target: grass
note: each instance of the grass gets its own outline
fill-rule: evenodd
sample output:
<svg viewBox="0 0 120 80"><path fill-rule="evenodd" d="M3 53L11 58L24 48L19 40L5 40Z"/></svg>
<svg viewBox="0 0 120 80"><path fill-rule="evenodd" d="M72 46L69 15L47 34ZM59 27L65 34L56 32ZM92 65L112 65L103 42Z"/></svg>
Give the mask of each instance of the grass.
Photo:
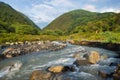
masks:
<svg viewBox="0 0 120 80"><path fill-rule="evenodd" d="M120 35L119 37L120 33L110 32L102 32L100 33L81 33L73 34L65 36L61 36L47 35L31 35L19 34L11 33L7 34L9 33L4 33L0 34L0 44L2 44L6 42L14 42L23 41L21 42L28 41L34 41L43 40L47 40L54 41L52 40L64 41L68 39L71 39L77 41L84 41L82 40L93 41L105 42L114 43L119 43L120 41Z"/></svg>
<svg viewBox="0 0 120 80"><path fill-rule="evenodd" d="M120 33L110 32L101 32L99 33L79 33L70 35L69 39L70 38L72 38L74 40L80 40L83 41L81 40L95 41L104 42L115 43L119 43L120 41L120 35L119 37Z"/></svg>
<svg viewBox="0 0 120 80"><path fill-rule="evenodd" d="M45 40L51 40L49 41L57 40L61 40L62 41L66 39L67 38L63 36L59 36L47 35L30 35L20 34L8 33L10 34L6 33L2 33L1 35L0 33L0 44L3 44L7 42L14 42L23 41L21 42L28 41L32 41Z"/></svg>

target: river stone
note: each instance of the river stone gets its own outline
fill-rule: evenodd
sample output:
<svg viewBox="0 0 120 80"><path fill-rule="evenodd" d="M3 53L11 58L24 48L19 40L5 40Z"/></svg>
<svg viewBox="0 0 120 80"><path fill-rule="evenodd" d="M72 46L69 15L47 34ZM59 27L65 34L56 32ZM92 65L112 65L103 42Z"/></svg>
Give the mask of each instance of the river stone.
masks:
<svg viewBox="0 0 120 80"><path fill-rule="evenodd" d="M80 54L79 53L75 53L74 55L73 53L73 58L78 59L80 58Z"/></svg>
<svg viewBox="0 0 120 80"><path fill-rule="evenodd" d="M85 59L82 55L81 57L79 53L75 53L74 55L73 53L73 58L75 58L77 60L85 60Z"/></svg>
<svg viewBox="0 0 120 80"><path fill-rule="evenodd" d="M5 55L6 58L10 58L14 57L10 54Z"/></svg>
<svg viewBox="0 0 120 80"><path fill-rule="evenodd" d="M69 65L65 66L60 65L58 66L52 66L48 68L48 71L55 73L56 73L69 72L69 71L72 72L76 71L75 67L73 65Z"/></svg>
<svg viewBox="0 0 120 80"><path fill-rule="evenodd" d="M7 48L6 50L1 53L5 55L7 54L7 53L15 49L11 48Z"/></svg>
<svg viewBox="0 0 120 80"><path fill-rule="evenodd" d="M90 65L91 63L87 60L77 60L72 64L78 65L76 66L81 66Z"/></svg>
<svg viewBox="0 0 120 80"><path fill-rule="evenodd" d="M37 71L33 71L31 75L30 80L50 80L50 79L52 75L50 72L48 72L40 70L35 70Z"/></svg>
<svg viewBox="0 0 120 80"><path fill-rule="evenodd" d="M94 64L96 63L100 60L100 56L98 52L94 51L91 51L89 55L88 56L88 61Z"/></svg>
<svg viewBox="0 0 120 80"><path fill-rule="evenodd" d="M48 68L48 71L56 73L59 73L63 71L64 67L65 66L50 66L52 67Z"/></svg>
<svg viewBox="0 0 120 80"><path fill-rule="evenodd" d="M73 40L67 40L69 43L74 44L76 42Z"/></svg>

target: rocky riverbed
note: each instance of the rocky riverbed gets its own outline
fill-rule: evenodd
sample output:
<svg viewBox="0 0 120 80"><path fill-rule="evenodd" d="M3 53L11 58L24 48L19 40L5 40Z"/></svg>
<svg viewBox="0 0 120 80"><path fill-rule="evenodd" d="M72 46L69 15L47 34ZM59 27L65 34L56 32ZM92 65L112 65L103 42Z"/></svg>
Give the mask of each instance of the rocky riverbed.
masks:
<svg viewBox="0 0 120 80"><path fill-rule="evenodd" d="M60 49L61 50L51 51L39 52L35 52L32 54L15 57L9 59L5 59L1 61L0 62L0 80L118 80L120 79L119 74L120 68L119 66L120 62L120 58L118 58L118 54L115 53L115 52L107 50L100 48L91 47L75 45L67 44L66 48ZM54 43L56 43L55 41Z"/></svg>
<svg viewBox="0 0 120 80"><path fill-rule="evenodd" d="M75 62L74 60L73 64L69 65L53 65L43 70L37 70L33 71L31 75L30 80L89 80L90 77L90 80L120 80L120 58L118 62L111 62L108 66L109 69L108 70L106 69L105 71L104 67L102 70L102 65L100 68L99 66L100 62L104 60L107 60L108 59L108 55L104 54L105 55L100 55L99 53L95 51L92 51L87 53L83 52L81 52L86 54L82 55L79 53L77 53L73 54L73 58L75 58ZM97 68L99 69L94 69L95 66L99 67ZM82 78L79 76L83 75ZM89 69L85 68L86 67L87 67L89 68ZM90 67L92 68L90 69L90 68L88 67ZM89 77L89 78L86 77L90 76ZM105 66L104 64L103 66ZM77 74L78 73L80 74ZM72 75L73 74L75 75ZM98 77L95 77L96 76Z"/></svg>
<svg viewBox="0 0 120 80"><path fill-rule="evenodd" d="M6 58L10 58L15 57L21 55L29 54L33 52L46 51L44 50L49 51L54 51L62 49L66 47L67 45L64 43L56 41L35 41L31 42L25 41L27 42L22 43L24 42L19 42L11 43L7 42L4 46L0 46L3 47L3 50L2 50L0 55L1 59Z"/></svg>

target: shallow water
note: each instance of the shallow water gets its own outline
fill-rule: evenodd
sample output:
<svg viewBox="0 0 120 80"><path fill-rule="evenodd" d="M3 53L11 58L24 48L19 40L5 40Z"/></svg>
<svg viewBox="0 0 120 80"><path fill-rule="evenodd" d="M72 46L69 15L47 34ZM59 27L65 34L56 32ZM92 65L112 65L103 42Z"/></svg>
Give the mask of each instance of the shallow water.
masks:
<svg viewBox="0 0 120 80"><path fill-rule="evenodd" d="M17 57L10 59L6 59L0 62L0 80L29 80L30 75L32 71L39 69L43 69L52 65L57 65L61 64L63 65L67 65L74 64L72 63L76 60L71 56L75 53L80 52L82 53L80 54L83 55L85 53L84 50L87 50L88 53L90 51L97 51L101 54L106 54L111 58L109 58L105 60L100 61L98 64L96 64L89 66L81 66L79 67L79 71L73 72L74 73L69 73L69 74L73 80L89 80L91 77L91 80L105 80L100 78L97 75L98 70L103 70L110 71L114 70L114 67L109 67L108 65L112 62L120 62L120 59L113 58L114 56L118 56L117 55L115 52L99 48L97 48L82 46L83 47L76 45L71 45L69 44L66 48L58 51L49 52L45 51L47 52L38 52L27 55L25 55ZM19 67L17 67L18 69L10 71L9 72L7 67L8 67L16 63L23 64ZM79 78L74 78L76 76ZM82 52L80 51L82 51L84 52Z"/></svg>

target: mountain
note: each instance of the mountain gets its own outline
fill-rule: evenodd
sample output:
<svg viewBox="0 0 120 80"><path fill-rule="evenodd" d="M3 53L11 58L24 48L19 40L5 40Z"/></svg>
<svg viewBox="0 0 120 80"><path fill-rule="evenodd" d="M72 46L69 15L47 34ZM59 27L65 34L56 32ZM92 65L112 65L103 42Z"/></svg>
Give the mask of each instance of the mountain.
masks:
<svg viewBox="0 0 120 80"><path fill-rule="evenodd" d="M20 12L15 10L16 9L14 9L9 5L3 2L0 2L0 33L11 33L26 34L38 34L40 30L40 28L31 21L33 20L31 20L26 16Z"/></svg>
<svg viewBox="0 0 120 80"><path fill-rule="evenodd" d="M120 31L120 22L119 24L120 18L120 14L118 13L109 12L103 13L92 12L80 9L79 10L75 10L65 13L57 18L53 21L46 27L45 26L44 30L51 30L55 31L56 30L60 30L65 33L67 34L72 33L86 32L101 31Z"/></svg>

